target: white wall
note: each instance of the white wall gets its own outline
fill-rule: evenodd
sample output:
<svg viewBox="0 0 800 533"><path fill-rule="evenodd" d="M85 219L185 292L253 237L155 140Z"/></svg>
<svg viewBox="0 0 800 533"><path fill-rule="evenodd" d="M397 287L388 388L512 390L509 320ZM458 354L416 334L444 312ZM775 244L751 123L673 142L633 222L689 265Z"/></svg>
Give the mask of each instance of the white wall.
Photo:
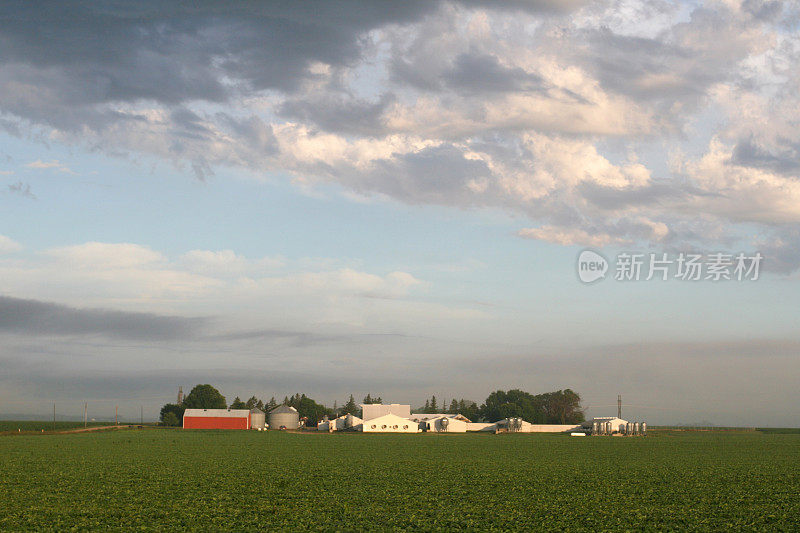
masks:
<svg viewBox="0 0 800 533"><path fill-rule="evenodd" d="M419 424L407 418L403 418L392 414L388 414L369 420L365 420L362 424L362 431L374 433L416 433L420 432Z"/></svg>

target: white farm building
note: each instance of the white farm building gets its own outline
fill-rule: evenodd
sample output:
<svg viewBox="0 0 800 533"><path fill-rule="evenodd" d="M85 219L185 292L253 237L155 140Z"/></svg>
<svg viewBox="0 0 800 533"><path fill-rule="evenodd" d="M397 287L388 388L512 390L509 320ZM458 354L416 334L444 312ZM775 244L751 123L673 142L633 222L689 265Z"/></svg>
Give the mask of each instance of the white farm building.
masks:
<svg viewBox="0 0 800 533"><path fill-rule="evenodd" d="M411 419L419 424L421 430L425 431L438 432L463 433L467 431L468 421L463 415L442 414L412 414Z"/></svg>
<svg viewBox="0 0 800 533"><path fill-rule="evenodd" d="M363 421L362 426L362 431L366 433L417 433L421 431L418 423L413 421L408 418L401 417L390 413L379 417Z"/></svg>
<svg viewBox="0 0 800 533"><path fill-rule="evenodd" d="M323 420L317 424L317 429L320 431L328 431L328 432L349 430L351 431L358 430L363 421L362 419L350 414L346 414L331 420Z"/></svg>

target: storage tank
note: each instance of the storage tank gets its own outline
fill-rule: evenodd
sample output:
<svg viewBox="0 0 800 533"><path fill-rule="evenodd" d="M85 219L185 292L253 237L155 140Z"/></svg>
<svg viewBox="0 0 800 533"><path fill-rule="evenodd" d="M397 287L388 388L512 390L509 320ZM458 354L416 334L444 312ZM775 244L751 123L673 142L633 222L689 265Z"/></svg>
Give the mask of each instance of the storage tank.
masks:
<svg viewBox="0 0 800 533"><path fill-rule="evenodd" d="M638 422L634 422L634 434L639 434L639 424Z"/></svg>
<svg viewBox="0 0 800 533"><path fill-rule="evenodd" d="M264 412L259 409L255 408L250 410L250 417L251 429L265 429L266 425L266 416Z"/></svg>
<svg viewBox="0 0 800 533"><path fill-rule="evenodd" d="M646 432L647 426L646 422L642 422L641 425L641 433L642 435L646 435Z"/></svg>
<svg viewBox="0 0 800 533"><path fill-rule="evenodd" d="M271 429L290 429L295 430L299 428L299 415L297 410L290 406L282 405L269 412L269 424Z"/></svg>

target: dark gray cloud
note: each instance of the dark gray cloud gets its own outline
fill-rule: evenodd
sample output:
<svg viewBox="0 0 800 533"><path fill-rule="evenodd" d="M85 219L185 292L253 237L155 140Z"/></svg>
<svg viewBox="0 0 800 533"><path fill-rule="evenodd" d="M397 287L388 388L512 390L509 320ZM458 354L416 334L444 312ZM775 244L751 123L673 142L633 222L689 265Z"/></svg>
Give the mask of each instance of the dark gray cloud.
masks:
<svg viewBox="0 0 800 533"><path fill-rule="evenodd" d="M346 93L327 91L323 95L301 98L294 98L286 100L277 110L281 116L293 119L298 119L306 123L315 125L326 131L348 134L354 134L371 136L385 133L384 120L384 113L389 106L396 101L396 97L391 93L387 93L372 101L355 97Z"/></svg>
<svg viewBox="0 0 800 533"><path fill-rule="evenodd" d="M529 73L520 68L511 68L503 66L496 56L485 54L460 54L455 60L451 71L444 74L444 80L450 88L468 93L483 92L537 91L546 88L542 78L535 74Z"/></svg>
<svg viewBox="0 0 800 533"><path fill-rule="evenodd" d="M99 309L79 309L52 303L0 296L0 333L8 333L28 335L99 335L111 338L160 341L192 338L206 323L206 319L167 316L145 313L136 313Z"/></svg>
<svg viewBox="0 0 800 533"><path fill-rule="evenodd" d="M738 141L733 150L731 162L737 165L764 169L774 172L785 174L797 174L800 169L800 143L786 138L779 139L775 146L771 150L761 146L751 137Z"/></svg>

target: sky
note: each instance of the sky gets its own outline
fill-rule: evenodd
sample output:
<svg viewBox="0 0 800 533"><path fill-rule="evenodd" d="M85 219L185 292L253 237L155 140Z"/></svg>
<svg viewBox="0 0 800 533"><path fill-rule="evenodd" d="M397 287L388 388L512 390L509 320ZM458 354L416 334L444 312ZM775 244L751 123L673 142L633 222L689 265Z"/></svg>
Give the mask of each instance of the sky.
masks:
<svg viewBox="0 0 800 533"><path fill-rule="evenodd" d="M181 5L152 2L3 3L0 17L0 414L47 415L55 402L60 415L109 416L157 418L160 406L199 383L214 383L226 397L282 398L299 391L329 405L371 393L391 402L422 405L429 396L483 401L492 390L518 388L535 393L570 388L580 393L589 416L615 415L617 394L623 395L623 416L656 424L797 426L800 367L800 140L800 12L795 2L751 0L657 1L456 0L441 2L279 2ZM698 254L708 267L712 254L763 258L746 279L679 279L678 255ZM667 278L640 279L616 280L621 253L666 256L671 263ZM608 275L592 283L580 281L578 255L588 248L608 260Z"/></svg>

